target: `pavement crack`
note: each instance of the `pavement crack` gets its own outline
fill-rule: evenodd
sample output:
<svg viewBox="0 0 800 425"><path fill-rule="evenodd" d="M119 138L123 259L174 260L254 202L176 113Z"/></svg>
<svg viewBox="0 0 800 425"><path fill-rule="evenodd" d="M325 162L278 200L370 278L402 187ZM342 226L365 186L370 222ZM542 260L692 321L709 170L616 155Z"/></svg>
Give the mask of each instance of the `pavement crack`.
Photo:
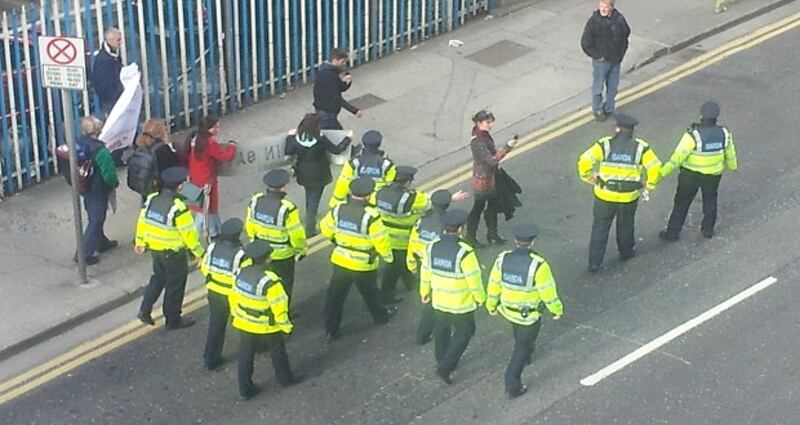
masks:
<svg viewBox="0 0 800 425"><path fill-rule="evenodd" d="M578 325L575 329L585 329L597 332L611 337L631 344L640 347L646 344L639 341L629 338L620 335L610 331L597 328L592 326L586 325ZM691 362L681 357L661 349L658 349L653 352L657 352L667 357L671 358L680 362L690 367Z"/></svg>

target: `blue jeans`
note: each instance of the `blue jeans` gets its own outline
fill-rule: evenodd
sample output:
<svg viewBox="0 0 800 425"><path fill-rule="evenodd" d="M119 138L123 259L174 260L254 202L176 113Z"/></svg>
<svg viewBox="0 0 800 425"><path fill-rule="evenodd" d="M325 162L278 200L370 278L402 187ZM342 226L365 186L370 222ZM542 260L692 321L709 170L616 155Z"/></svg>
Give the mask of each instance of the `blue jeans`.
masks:
<svg viewBox="0 0 800 425"><path fill-rule="evenodd" d="M343 128L341 124L338 120L338 115L333 113L317 109L316 112L320 120L320 129L342 130Z"/></svg>
<svg viewBox="0 0 800 425"><path fill-rule="evenodd" d="M84 258L88 258L93 256L102 249L106 248L110 242L104 233L104 225L106 218L109 201L109 193L98 190L88 192L84 196L84 204L87 214L87 223L83 237Z"/></svg>
<svg viewBox="0 0 800 425"><path fill-rule="evenodd" d="M618 91L621 63L611 63L604 60L592 59L593 69L592 100L592 111L598 113L613 114L615 110L615 98ZM603 99L603 89L606 88L606 100Z"/></svg>

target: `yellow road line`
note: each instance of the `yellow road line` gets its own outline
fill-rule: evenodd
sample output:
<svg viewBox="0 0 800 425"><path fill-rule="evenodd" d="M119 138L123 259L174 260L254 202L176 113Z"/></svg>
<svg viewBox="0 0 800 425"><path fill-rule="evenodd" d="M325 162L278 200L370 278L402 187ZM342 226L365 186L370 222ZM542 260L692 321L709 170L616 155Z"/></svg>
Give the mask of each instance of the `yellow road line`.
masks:
<svg viewBox="0 0 800 425"><path fill-rule="evenodd" d="M161 314L156 313L157 326L146 326L136 321L132 321L20 375L0 385L0 405L28 392L72 370L121 346L137 339L155 330L163 321ZM738 53L800 26L800 13L797 13L725 44L669 71L621 92L617 103L624 106ZM510 153L507 158L514 158L592 121L591 110L587 107L571 114L520 139L519 147ZM454 186L467 180L471 174L471 164L464 164L419 186L420 190L430 191ZM205 288L200 288L187 294L183 310L188 313L197 310L205 305ZM330 242L319 235L309 239L312 246L308 254L315 253L329 246Z"/></svg>

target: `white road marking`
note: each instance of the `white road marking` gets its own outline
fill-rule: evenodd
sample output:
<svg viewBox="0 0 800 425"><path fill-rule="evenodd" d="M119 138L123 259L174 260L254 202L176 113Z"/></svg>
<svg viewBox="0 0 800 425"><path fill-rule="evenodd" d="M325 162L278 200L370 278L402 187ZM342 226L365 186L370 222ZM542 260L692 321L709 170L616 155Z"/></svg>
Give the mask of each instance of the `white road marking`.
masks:
<svg viewBox="0 0 800 425"><path fill-rule="evenodd" d="M580 383L585 386L592 386L648 354L658 349L671 341L723 312L733 306L741 302L777 282L776 278L770 276L721 303L698 316L686 322L646 344L592 375L581 380Z"/></svg>

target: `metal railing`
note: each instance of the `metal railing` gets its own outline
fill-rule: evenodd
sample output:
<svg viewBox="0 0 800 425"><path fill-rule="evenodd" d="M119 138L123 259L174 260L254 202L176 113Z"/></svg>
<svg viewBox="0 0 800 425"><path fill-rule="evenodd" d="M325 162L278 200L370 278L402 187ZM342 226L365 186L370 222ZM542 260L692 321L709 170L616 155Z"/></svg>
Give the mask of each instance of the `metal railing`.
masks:
<svg viewBox="0 0 800 425"><path fill-rule="evenodd" d="M91 72L93 53L101 45L104 29L115 25L124 35L121 56L124 63L136 62L142 71L143 107L141 118L165 117L173 129L187 128L209 113L227 114L313 80L317 67L334 47L349 51L351 66L357 66L458 27L474 16L488 10L490 0L40 0L39 5L3 14L0 48L0 66L3 88L0 95L0 196L20 190L58 172L55 150L64 140L60 92L42 88L40 83L38 36L57 35L80 37L86 40L87 71ZM70 95L74 116L102 113L91 87L87 91Z"/></svg>

